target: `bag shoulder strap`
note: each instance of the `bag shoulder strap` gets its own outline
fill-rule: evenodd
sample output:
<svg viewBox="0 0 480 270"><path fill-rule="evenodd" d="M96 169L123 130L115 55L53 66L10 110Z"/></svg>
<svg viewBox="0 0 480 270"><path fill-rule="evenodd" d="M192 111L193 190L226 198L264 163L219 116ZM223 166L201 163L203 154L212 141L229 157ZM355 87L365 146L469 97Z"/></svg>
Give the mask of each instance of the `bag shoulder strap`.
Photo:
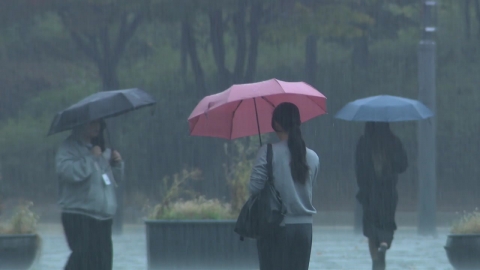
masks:
<svg viewBox="0 0 480 270"><path fill-rule="evenodd" d="M273 168L272 162L273 156L272 144L270 142L267 146L267 171L268 181L273 185L274 185Z"/></svg>

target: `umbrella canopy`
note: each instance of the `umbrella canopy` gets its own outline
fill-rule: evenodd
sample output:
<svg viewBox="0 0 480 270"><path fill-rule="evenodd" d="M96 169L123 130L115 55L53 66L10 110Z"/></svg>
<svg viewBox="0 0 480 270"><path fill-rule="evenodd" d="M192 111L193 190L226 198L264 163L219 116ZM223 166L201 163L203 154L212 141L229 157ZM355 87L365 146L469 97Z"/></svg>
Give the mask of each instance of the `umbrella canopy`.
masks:
<svg viewBox="0 0 480 270"><path fill-rule="evenodd" d="M190 134L196 136L203 136L233 139L272 132L271 121L274 108L279 104L285 102L290 102L295 104L299 108L302 122L309 120L315 117L326 113L326 97L316 89L303 82L286 82L275 79L249 84L233 85L228 89L220 93L203 98L193 111L188 119L190 127Z"/></svg>
<svg viewBox="0 0 480 270"><path fill-rule="evenodd" d="M427 108L424 104L418 101L401 97L385 95L380 95L356 100L347 104L337 113L335 117L341 119L349 121L391 122L408 121L421 120L429 118L434 115L431 110Z"/></svg>
<svg viewBox="0 0 480 270"><path fill-rule="evenodd" d="M48 135L71 129L77 126L88 123L95 120L117 116L139 108L152 105L156 103L152 96L140 89L126 89L124 90L106 91L95 93L76 103L66 109L61 111L56 114L52 122Z"/></svg>

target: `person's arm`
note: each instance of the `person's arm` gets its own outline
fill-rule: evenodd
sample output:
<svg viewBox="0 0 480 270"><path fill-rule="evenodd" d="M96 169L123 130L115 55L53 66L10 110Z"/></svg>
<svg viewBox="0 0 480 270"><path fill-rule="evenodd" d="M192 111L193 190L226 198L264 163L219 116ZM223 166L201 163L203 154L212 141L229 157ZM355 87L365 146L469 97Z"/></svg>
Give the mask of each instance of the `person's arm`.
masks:
<svg viewBox="0 0 480 270"><path fill-rule="evenodd" d="M267 168L267 145L264 145L259 149L256 160L253 165L252 172L250 178L249 187L250 194L253 195L259 193L264 187L268 177Z"/></svg>
<svg viewBox="0 0 480 270"><path fill-rule="evenodd" d="M361 203L363 203L369 189L368 186L368 181L366 171L366 156L365 151L366 151L364 143L364 138L360 138L357 144L355 152L355 173L358 189L357 200Z"/></svg>
<svg viewBox="0 0 480 270"><path fill-rule="evenodd" d="M124 162L119 152L115 150L107 149L108 153L107 157L106 158L109 162L116 185L117 184L123 182L124 166Z"/></svg>
<svg viewBox="0 0 480 270"><path fill-rule="evenodd" d="M93 155L81 156L76 155L69 147L64 145L58 151L56 157L56 172L62 181L73 182L80 182L84 181L94 172L95 168L95 163Z"/></svg>
<svg viewBox="0 0 480 270"><path fill-rule="evenodd" d="M317 159L315 168L314 169L313 180L312 178L313 182L313 186L316 186L318 181L318 177L320 164L320 160L317 154Z"/></svg>

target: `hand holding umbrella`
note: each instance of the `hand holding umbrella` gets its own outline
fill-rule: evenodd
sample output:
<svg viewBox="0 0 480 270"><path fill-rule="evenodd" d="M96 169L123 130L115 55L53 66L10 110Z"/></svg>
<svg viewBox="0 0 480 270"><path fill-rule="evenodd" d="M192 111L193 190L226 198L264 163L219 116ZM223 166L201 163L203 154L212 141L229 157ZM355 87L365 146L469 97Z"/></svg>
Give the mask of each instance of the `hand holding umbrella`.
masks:
<svg viewBox="0 0 480 270"><path fill-rule="evenodd" d="M116 162L117 163L122 161L122 158L119 152L115 150L113 150L112 154L112 158L113 162Z"/></svg>

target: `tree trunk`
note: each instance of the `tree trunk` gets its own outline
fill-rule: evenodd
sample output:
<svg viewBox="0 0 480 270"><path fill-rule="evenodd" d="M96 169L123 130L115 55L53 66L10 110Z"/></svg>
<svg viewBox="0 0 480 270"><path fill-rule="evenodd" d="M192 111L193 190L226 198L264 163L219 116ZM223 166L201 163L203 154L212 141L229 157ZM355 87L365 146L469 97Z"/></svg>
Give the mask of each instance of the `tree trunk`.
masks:
<svg viewBox="0 0 480 270"><path fill-rule="evenodd" d="M476 17L478 24L480 25L480 5L479 0L474 0L474 5ZM480 26L478 28L478 38L480 38Z"/></svg>
<svg viewBox="0 0 480 270"><path fill-rule="evenodd" d="M225 30L224 27L223 14L221 9L217 9L209 12L210 26L210 39L212 46L212 51L217 68L219 84L219 88L223 89L229 86L231 82L230 81L231 74L226 67L225 62L225 55L224 34Z"/></svg>
<svg viewBox="0 0 480 270"><path fill-rule="evenodd" d="M111 66L111 64L106 64L105 66L99 67L99 73L101 77L102 81L103 89L105 91L114 90L118 90L120 86L119 83L117 71L117 67Z"/></svg>
<svg viewBox="0 0 480 270"><path fill-rule="evenodd" d="M187 49L189 55L192 68L195 77L197 92L197 97L202 97L207 95L207 93L204 75L203 69L199 60L197 50L196 41L194 37L193 32L192 25L188 17L183 19L182 26L182 31L185 36Z"/></svg>
<svg viewBox="0 0 480 270"><path fill-rule="evenodd" d="M180 54L180 64L181 62L180 71L181 75L185 77L187 76L188 68L188 40L185 32L182 27L181 35ZM184 82L187 80L183 80Z"/></svg>
<svg viewBox="0 0 480 270"><path fill-rule="evenodd" d="M259 38L260 37L259 32L259 28L262 18L263 14L262 3L259 1L253 1L251 8L250 19L250 25L249 30L250 38L249 53L248 57L247 68L244 78L243 82L253 82L256 72L258 54Z"/></svg>
<svg viewBox="0 0 480 270"><path fill-rule="evenodd" d="M245 69L245 65L247 54L247 37L246 22L247 8L248 2L243 0L238 1L237 11L234 16L233 23L237 41L236 48L236 59L234 68L233 77L234 83L243 83ZM252 22L253 18L250 18L251 22Z"/></svg>
<svg viewBox="0 0 480 270"><path fill-rule="evenodd" d="M99 74L102 80L102 90L114 90L119 88L119 81L117 73L117 68L128 43L132 38L143 19L143 14L139 13L132 16L126 13L122 13L118 18L118 32L112 43L109 29L111 25L105 25L99 33L79 32L75 29L70 29L70 34L72 39L80 50L92 61L93 61L99 70ZM68 18L74 10L60 10L58 13L64 24L67 29L69 28ZM128 17L132 17L131 21Z"/></svg>
<svg viewBox="0 0 480 270"><path fill-rule="evenodd" d="M470 0L465 0L464 10L465 24L465 35L467 40L470 40L471 34L471 27L470 8Z"/></svg>
<svg viewBox="0 0 480 270"><path fill-rule="evenodd" d="M219 88L222 89L229 87L232 83L244 83L253 81L255 75L258 55L259 35L259 26L262 16L262 3L259 1L250 1L238 0L237 10L233 17L233 28L236 38L235 63L233 68L233 72L229 71L225 63L225 58L226 52L224 43L225 23L223 19L221 10L214 10L209 13L210 23L210 36L214 58L218 70ZM249 22L247 24L247 18L249 18Z"/></svg>

